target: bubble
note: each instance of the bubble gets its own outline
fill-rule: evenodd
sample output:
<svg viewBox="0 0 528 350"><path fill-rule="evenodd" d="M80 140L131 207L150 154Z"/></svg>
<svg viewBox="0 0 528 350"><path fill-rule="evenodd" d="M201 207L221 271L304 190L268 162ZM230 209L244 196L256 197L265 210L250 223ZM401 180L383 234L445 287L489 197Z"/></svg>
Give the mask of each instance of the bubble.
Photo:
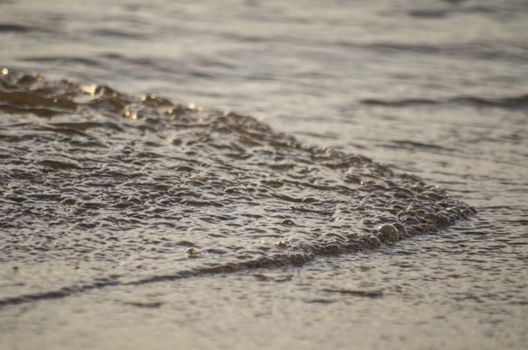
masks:
<svg viewBox="0 0 528 350"><path fill-rule="evenodd" d="M392 224L383 224L379 226L378 226L377 230L379 233L379 237L383 242L388 243L393 243L399 241L401 237L400 236L398 229Z"/></svg>

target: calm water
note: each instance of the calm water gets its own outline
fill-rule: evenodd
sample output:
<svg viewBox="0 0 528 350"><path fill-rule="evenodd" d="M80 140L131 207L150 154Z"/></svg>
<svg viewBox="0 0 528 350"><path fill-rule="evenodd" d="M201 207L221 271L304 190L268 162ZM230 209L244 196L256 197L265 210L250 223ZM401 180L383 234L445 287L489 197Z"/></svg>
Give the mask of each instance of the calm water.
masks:
<svg viewBox="0 0 528 350"><path fill-rule="evenodd" d="M74 2L66 1L1 1L0 10L0 140L0 349L106 348L295 348L525 349L528 344L528 7L526 1L331 1L221 1L106 1Z"/></svg>

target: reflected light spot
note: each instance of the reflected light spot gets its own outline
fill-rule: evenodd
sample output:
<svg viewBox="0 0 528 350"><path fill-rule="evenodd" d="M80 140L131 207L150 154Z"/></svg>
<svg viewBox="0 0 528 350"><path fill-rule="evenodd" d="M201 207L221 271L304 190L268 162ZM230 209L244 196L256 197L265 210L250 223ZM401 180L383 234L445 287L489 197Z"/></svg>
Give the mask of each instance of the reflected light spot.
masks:
<svg viewBox="0 0 528 350"><path fill-rule="evenodd" d="M132 112L128 110L127 109L124 113L124 115L127 119L136 120L137 120L137 114L134 112Z"/></svg>
<svg viewBox="0 0 528 350"><path fill-rule="evenodd" d="M94 95L95 95L97 87L96 85L85 85L87 86L82 86L82 90L88 94L93 96Z"/></svg>
<svg viewBox="0 0 528 350"><path fill-rule="evenodd" d="M192 102L188 104L188 108L194 111L198 111L199 112L204 110L202 106L196 105L196 104Z"/></svg>

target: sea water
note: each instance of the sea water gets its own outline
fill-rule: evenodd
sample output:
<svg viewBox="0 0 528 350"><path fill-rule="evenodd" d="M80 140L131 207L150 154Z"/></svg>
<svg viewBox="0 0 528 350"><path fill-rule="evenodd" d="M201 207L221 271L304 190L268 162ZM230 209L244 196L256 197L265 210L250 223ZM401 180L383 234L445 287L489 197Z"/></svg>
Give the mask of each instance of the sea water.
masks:
<svg viewBox="0 0 528 350"><path fill-rule="evenodd" d="M84 3L36 1L8 1L0 4L1 75L0 80L0 244L0 344L6 348L162 348L168 346L198 348L423 348L525 348L527 303L528 95L528 6L522 1L388 1L372 2L178 1L95 1Z"/></svg>

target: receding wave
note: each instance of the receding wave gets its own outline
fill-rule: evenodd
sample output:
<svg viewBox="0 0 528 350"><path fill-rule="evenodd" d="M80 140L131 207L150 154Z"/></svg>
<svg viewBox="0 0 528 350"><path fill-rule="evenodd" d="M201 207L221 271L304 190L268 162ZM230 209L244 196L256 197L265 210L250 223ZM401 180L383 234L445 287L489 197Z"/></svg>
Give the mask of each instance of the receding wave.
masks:
<svg viewBox="0 0 528 350"><path fill-rule="evenodd" d="M453 199L443 190L425 183L417 176L397 172L366 157L301 144L294 137L275 131L251 117L177 104L158 96L132 97L105 86L83 86L66 80L50 81L39 75L10 72L0 77L0 165L1 213L0 260L22 266L65 264L83 270L36 287L27 287L22 295L18 291L1 293L0 306L66 296L96 288L147 283L190 277L206 273L230 272L244 269L302 264L317 257L371 249L417 235L435 232L473 214L475 209Z"/></svg>
<svg viewBox="0 0 528 350"><path fill-rule="evenodd" d="M422 106L429 105L433 106L440 105L467 105L476 107L489 108L518 109L524 109L528 108L528 94L518 96L497 98L489 98L470 96L455 97L447 99L432 99L416 98L392 100L372 99L364 99L360 101L363 104L367 105L391 107L403 107Z"/></svg>

